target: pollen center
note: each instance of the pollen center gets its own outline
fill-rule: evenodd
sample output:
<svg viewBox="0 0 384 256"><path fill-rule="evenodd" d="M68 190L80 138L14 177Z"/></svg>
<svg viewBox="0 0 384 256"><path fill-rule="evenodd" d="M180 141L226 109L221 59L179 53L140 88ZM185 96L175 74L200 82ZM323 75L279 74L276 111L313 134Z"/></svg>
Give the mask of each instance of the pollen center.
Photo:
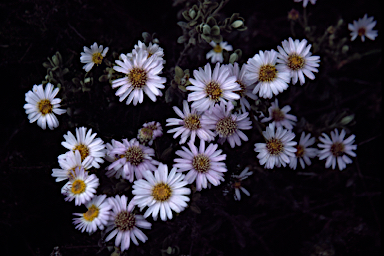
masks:
<svg viewBox="0 0 384 256"><path fill-rule="evenodd" d="M230 117L226 117L219 120L216 125L216 132L222 137L227 137L232 135L236 132L237 128L237 123Z"/></svg>
<svg viewBox="0 0 384 256"><path fill-rule="evenodd" d="M333 143L330 150L333 155L337 157L340 156L342 156L344 153L344 144L337 142Z"/></svg>
<svg viewBox="0 0 384 256"><path fill-rule="evenodd" d="M237 91L233 91L241 97L243 97L245 95L246 85L240 81L237 80L236 83L238 83L240 86L241 90Z"/></svg>
<svg viewBox="0 0 384 256"><path fill-rule="evenodd" d="M214 52L219 53L221 53L223 49L222 48L219 44L217 45L213 48Z"/></svg>
<svg viewBox="0 0 384 256"><path fill-rule="evenodd" d="M210 98L210 99L215 101L217 102L222 95L222 90L217 82L211 81L206 86L205 90L207 94Z"/></svg>
<svg viewBox="0 0 384 256"><path fill-rule="evenodd" d="M193 157L192 164L193 168L199 172L200 173L205 173L209 170L210 166L210 161L208 157L206 155L202 154L198 154Z"/></svg>
<svg viewBox="0 0 384 256"><path fill-rule="evenodd" d="M153 135L153 130L151 128L147 127L144 127L139 130L139 139L141 143L147 142L148 141L152 139Z"/></svg>
<svg viewBox="0 0 384 256"><path fill-rule="evenodd" d="M116 215L114 222L115 225L119 231L127 231L132 229L135 227L136 221L135 215L131 213L126 211L122 211Z"/></svg>
<svg viewBox="0 0 384 256"><path fill-rule="evenodd" d="M99 52L95 52L97 53L93 53L92 56L92 62L93 62L98 65L99 64L101 64L103 59L103 57L101 53Z"/></svg>
<svg viewBox="0 0 384 256"><path fill-rule="evenodd" d="M241 180L239 179L237 179L232 185L233 188L240 188L241 186Z"/></svg>
<svg viewBox="0 0 384 256"><path fill-rule="evenodd" d="M171 196L172 192L171 188L166 184L162 183L158 183L160 184L155 185L152 191L152 196L153 196L155 200L160 201L165 201Z"/></svg>
<svg viewBox="0 0 384 256"><path fill-rule="evenodd" d="M200 128L201 128L200 117L199 115L195 114L191 114L184 118L184 127L185 127L191 130L196 130Z"/></svg>
<svg viewBox="0 0 384 256"><path fill-rule="evenodd" d="M302 145L298 145L296 146L297 150L295 153L296 157L299 158L304 156L304 151L305 153L304 147Z"/></svg>
<svg viewBox="0 0 384 256"><path fill-rule="evenodd" d="M366 29L363 27L362 27L358 29L358 35L361 36L366 34Z"/></svg>
<svg viewBox="0 0 384 256"><path fill-rule="evenodd" d="M285 114L279 109L273 109L272 112L272 116L273 120L277 122L281 121L285 119Z"/></svg>
<svg viewBox="0 0 384 256"><path fill-rule="evenodd" d="M92 205L89 207L87 212L83 214L84 219L87 221L91 222L96 218L98 217L99 213L99 208L97 206L93 205Z"/></svg>
<svg viewBox="0 0 384 256"><path fill-rule="evenodd" d="M279 140L275 138L271 138L271 139L267 141L266 145L268 152L272 155L276 155L280 154L283 150L284 147L282 142Z"/></svg>
<svg viewBox="0 0 384 256"><path fill-rule="evenodd" d="M262 82L269 82L276 78L277 76L277 71L274 65L270 65L268 64L260 67L259 74L259 80Z"/></svg>
<svg viewBox="0 0 384 256"><path fill-rule="evenodd" d="M124 155L129 162L133 165L137 166L141 163L143 162L144 158L144 154L141 148L137 146L133 146L129 148L128 148Z"/></svg>
<svg viewBox="0 0 384 256"><path fill-rule="evenodd" d="M82 144L78 144L78 146L77 144L73 150L74 151L79 150L81 157L81 161L83 161L89 154L89 149L86 145Z"/></svg>
<svg viewBox="0 0 384 256"><path fill-rule="evenodd" d="M305 63L304 59L301 57L295 54L288 56L288 61L287 66L292 70L297 70L302 69Z"/></svg>
<svg viewBox="0 0 384 256"><path fill-rule="evenodd" d="M86 185L84 181L82 180L76 180L72 183L71 192L76 195L79 194L80 194L84 192L86 188Z"/></svg>
<svg viewBox="0 0 384 256"><path fill-rule="evenodd" d="M42 115L46 115L47 114L52 113L53 106L52 105L50 101L51 100L45 99L43 99L38 102L38 108L41 114L42 112Z"/></svg>
<svg viewBox="0 0 384 256"><path fill-rule="evenodd" d="M140 68L133 68L127 75L130 82L134 88L134 89L139 88L139 89L144 87L148 79L147 74L147 73L144 69Z"/></svg>

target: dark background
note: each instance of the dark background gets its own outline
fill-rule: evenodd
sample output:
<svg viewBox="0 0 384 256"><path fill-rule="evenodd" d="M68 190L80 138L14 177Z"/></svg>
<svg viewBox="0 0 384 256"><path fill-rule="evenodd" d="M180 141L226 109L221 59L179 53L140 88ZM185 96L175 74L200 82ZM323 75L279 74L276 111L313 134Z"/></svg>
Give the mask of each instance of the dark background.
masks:
<svg viewBox="0 0 384 256"><path fill-rule="evenodd" d="M71 117L65 115L59 116L60 126L53 131L40 129L36 123L30 124L23 108L25 93L44 79L47 70L41 65L58 50L66 61L72 56L71 73L81 73L80 52L95 42L110 47L107 58L113 62L112 52L128 53L141 37L142 32L156 33L165 54L164 74L167 78L166 89L173 78L172 70L184 46L175 42L182 33L176 22L182 19L183 4L172 6L173 1L54 1L56 0L0 2L0 59L1 85L0 190L1 196L0 255L49 255L57 245L63 255L107 255L112 253L101 245L99 231L90 236L75 229L72 223L72 213L85 210L65 201L60 192L62 184L56 183L51 176L52 168L58 168L57 156L65 152L62 135L80 126L92 127L106 143L112 139L133 138L143 123L154 120L161 122L166 133L165 119L175 115L171 107L177 102L167 103L161 98L156 104L145 98L143 104L135 107L119 103L108 83L95 83L91 92L77 95L72 103L65 106L82 109L79 114ZM381 249L381 212L380 197L382 144L381 129L381 53L372 54L350 62L341 68L322 51L313 53L321 56L320 70L315 81L302 86L292 86L278 97L281 105L287 104L292 107L291 113L308 121L300 127L318 137L322 131L328 133L333 129L324 123L324 118L332 121L332 116L344 112L355 115L355 121L346 127L350 134L356 134L357 156L343 172L324 168L325 161L315 160L312 166L294 171L287 168L266 171L258 164L253 144L261 140L257 130L248 131L249 142L231 150L227 144L222 147L227 156L228 175L239 172L246 166L250 166L254 173L243 185L252 194L239 202L233 201L233 193L223 197L222 190L226 184L194 194L191 206L178 216L167 222L153 222L152 230L144 230L150 240L139 246L131 245L127 255L161 255L161 249L180 248L173 255L378 255ZM231 1L222 9L223 19L237 11L245 20L248 30L224 36L234 48L243 50L242 64L259 51L273 49L291 35L287 14L293 7L302 13L302 3L288 1ZM350 38L347 24L367 14L379 22L375 28L379 34L375 41L367 40L362 44L360 38L348 43L351 54L381 48L381 9L378 1L319 1L314 5L308 4L310 26L316 26L319 36L329 25L335 25L341 16L344 20L343 31L337 36ZM178 143L167 133L154 144L157 159L171 165ZM205 60L180 61L180 66L191 71L205 64ZM103 64L93 70L95 81L102 74ZM116 186L117 181L98 176L104 184ZM105 104L106 97L117 103L109 109ZM296 25L298 39L303 39L302 29ZM131 197L129 184L123 184L127 192L121 192ZM169 148L174 150L167 154L162 153Z"/></svg>

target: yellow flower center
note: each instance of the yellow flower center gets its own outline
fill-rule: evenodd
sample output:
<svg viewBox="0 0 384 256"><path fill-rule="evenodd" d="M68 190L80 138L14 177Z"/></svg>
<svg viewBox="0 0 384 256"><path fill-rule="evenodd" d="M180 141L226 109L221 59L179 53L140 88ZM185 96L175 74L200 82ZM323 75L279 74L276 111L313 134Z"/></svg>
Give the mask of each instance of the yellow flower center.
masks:
<svg viewBox="0 0 384 256"><path fill-rule="evenodd" d="M77 144L73 150L75 152L77 150L79 150L81 157L81 161L83 161L89 154L89 149L86 145L82 144L78 144L78 146Z"/></svg>
<svg viewBox="0 0 384 256"><path fill-rule="evenodd" d="M277 122L280 121L284 120L285 119L285 115L284 112L283 112L279 109L273 109L272 112L272 116L273 120Z"/></svg>
<svg viewBox="0 0 384 256"><path fill-rule="evenodd" d="M99 52L95 52L97 53L93 53L92 58L92 62L93 62L98 65L99 64L101 64L103 59L103 57L101 53Z"/></svg>
<svg viewBox="0 0 384 256"><path fill-rule="evenodd" d="M87 212L83 214L84 219L87 221L91 222L96 218L98 217L99 213L99 208L97 206L93 205L92 205L89 207Z"/></svg>
<svg viewBox="0 0 384 256"><path fill-rule="evenodd" d="M288 61L287 66L292 70L297 70L302 69L305 63L305 60L301 57L295 54L288 56Z"/></svg>
<svg viewBox="0 0 384 256"><path fill-rule="evenodd" d="M236 83L238 83L240 86L241 90L237 91L233 91L241 97L243 97L245 95L246 85L240 81L237 80Z"/></svg>
<svg viewBox="0 0 384 256"><path fill-rule="evenodd" d="M215 101L217 102L222 95L222 90L217 82L212 81L207 84L205 89L206 93L210 98L210 99Z"/></svg>
<svg viewBox="0 0 384 256"><path fill-rule="evenodd" d="M184 118L184 127L185 127L191 130L196 130L200 128L201 128L200 117L199 115L195 114L191 114Z"/></svg>
<svg viewBox="0 0 384 256"><path fill-rule="evenodd" d="M147 127L144 127L139 130L139 139L141 143L147 142L148 141L152 139L153 135L153 131L152 129Z"/></svg>
<svg viewBox="0 0 384 256"><path fill-rule="evenodd" d="M214 48L213 47L214 52L219 53L221 53L223 49L222 48L218 43Z"/></svg>
<svg viewBox="0 0 384 256"><path fill-rule="evenodd" d="M50 100L47 99L43 99L38 102L38 108L40 112L43 116L47 114L52 113L53 106L50 101Z"/></svg>
<svg viewBox="0 0 384 256"><path fill-rule="evenodd" d="M206 155L202 154L198 154L196 155L195 155L192 161L192 165L194 169L201 173L205 173L209 170L210 166L210 161L208 157Z"/></svg>
<svg viewBox="0 0 384 256"><path fill-rule="evenodd" d="M134 89L139 88L139 89L144 87L145 86L148 79L147 74L147 73L144 69L140 68L133 68L129 73L128 75L127 75L130 82L134 88Z"/></svg>
<svg viewBox="0 0 384 256"><path fill-rule="evenodd" d="M232 184L233 188L240 188L241 186L241 180L237 179L239 180L237 180Z"/></svg>
<svg viewBox="0 0 384 256"><path fill-rule="evenodd" d="M277 76L277 71L274 65L270 65L268 64L260 67L259 74L259 80L262 82L269 82L276 78Z"/></svg>
<svg viewBox="0 0 384 256"><path fill-rule="evenodd" d="M172 192L171 188L166 184L162 183L160 183L155 186L154 187L152 191L152 196L153 196L155 200L163 202L164 201L165 201L171 196Z"/></svg>
<svg viewBox="0 0 384 256"><path fill-rule="evenodd" d="M119 231L127 231L132 229L135 227L136 221L135 215L131 213L126 211L119 212L116 216L114 221L115 225Z"/></svg>
<svg viewBox="0 0 384 256"><path fill-rule="evenodd" d="M275 138L271 138L271 139L267 141L266 146L266 147L268 151L271 155L276 155L280 154L283 150L284 147L282 142L279 140Z"/></svg>
<svg viewBox="0 0 384 256"><path fill-rule="evenodd" d="M124 157L126 157L127 161L131 163L132 165L137 166L141 163L143 162L144 158L144 154L141 148L137 146L133 146L129 148L128 148L126 152L125 153Z"/></svg>
<svg viewBox="0 0 384 256"><path fill-rule="evenodd" d="M236 132L237 128L237 123L230 117L226 117L224 118L219 120L216 125L216 132L223 137L227 137L232 135Z"/></svg>
<svg viewBox="0 0 384 256"><path fill-rule="evenodd" d="M71 192L76 195L83 193L84 193L85 189L86 189L86 185L84 181L82 180L76 180L72 183Z"/></svg>
<svg viewBox="0 0 384 256"><path fill-rule="evenodd" d="M296 157L299 158L304 156L304 151L305 153L304 147L302 145L298 145L296 146L297 150L295 153Z"/></svg>
<svg viewBox="0 0 384 256"><path fill-rule="evenodd" d="M358 29L358 35L361 36L366 34L366 29L363 27L362 27Z"/></svg>
<svg viewBox="0 0 384 256"><path fill-rule="evenodd" d="M332 154L336 157L341 156L344 154L344 144L343 144L339 142L335 142L334 145L333 143L330 150Z"/></svg>

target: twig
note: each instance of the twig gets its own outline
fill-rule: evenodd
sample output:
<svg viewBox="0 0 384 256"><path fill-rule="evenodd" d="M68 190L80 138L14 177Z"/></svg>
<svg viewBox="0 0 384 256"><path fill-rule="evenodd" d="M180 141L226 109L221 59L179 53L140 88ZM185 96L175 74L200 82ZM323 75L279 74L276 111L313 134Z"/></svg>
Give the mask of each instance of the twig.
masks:
<svg viewBox="0 0 384 256"><path fill-rule="evenodd" d="M22 61L29 51L33 44L34 43L31 43L24 54L20 59L18 62L20 63Z"/></svg>
<svg viewBox="0 0 384 256"><path fill-rule="evenodd" d="M74 30L75 33L84 40L86 39L72 26L68 23L67 23L69 27L73 30Z"/></svg>
<svg viewBox="0 0 384 256"><path fill-rule="evenodd" d="M360 146L369 142L381 136L381 133L373 137L363 141L357 144L359 146Z"/></svg>

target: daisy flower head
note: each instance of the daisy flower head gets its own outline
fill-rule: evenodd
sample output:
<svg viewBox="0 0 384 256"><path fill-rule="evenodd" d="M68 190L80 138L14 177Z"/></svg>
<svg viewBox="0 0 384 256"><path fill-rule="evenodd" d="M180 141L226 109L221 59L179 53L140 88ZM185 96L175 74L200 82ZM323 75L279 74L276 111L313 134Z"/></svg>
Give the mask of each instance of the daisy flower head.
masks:
<svg viewBox="0 0 384 256"><path fill-rule="evenodd" d="M296 146L297 152L296 150L295 155L294 157L290 157L290 161L289 166L292 169L296 169L298 160L303 170L305 168L305 164L306 165L310 166L311 162L310 158L312 158L316 157L318 153L318 149L316 148L311 148L309 147L315 143L315 139L313 136L311 139L311 134L309 134L305 135L305 132L302 132L299 142Z"/></svg>
<svg viewBox="0 0 384 256"><path fill-rule="evenodd" d="M103 47L102 45L98 46L99 45L95 42L91 47L91 48L84 46L84 52L81 52L81 56L80 59L81 63L85 63L87 64L83 66L83 69L87 72L88 72L93 68L94 64L98 65L101 64L103 59L108 51L109 48L107 46L103 51Z"/></svg>
<svg viewBox="0 0 384 256"><path fill-rule="evenodd" d="M313 6L316 2L316 0L294 0L294 2L303 2L303 6L304 8L308 5L308 1L309 3L310 1Z"/></svg>
<svg viewBox="0 0 384 256"><path fill-rule="evenodd" d="M348 24L348 29L353 32L351 32L351 41L355 40L357 36L361 36L361 41L364 42L366 37L374 41L378 34L378 30L372 30L374 26L375 26L377 22L373 21L374 17L367 17L366 13L363 18L359 18L358 21L353 21L353 24Z"/></svg>
<svg viewBox="0 0 384 256"><path fill-rule="evenodd" d="M86 231L86 232L90 233L94 232L98 229L103 230L109 219L111 206L106 198L106 195L100 195L94 197L88 202L84 205L87 207L87 211L84 213L76 213L72 214L79 217L73 219L73 224L76 225L76 229L78 229L82 232Z"/></svg>
<svg viewBox="0 0 384 256"><path fill-rule="evenodd" d="M120 246L122 251L129 249L131 240L135 245L139 245L137 239L144 243L148 240L148 237L138 228L151 229L152 224L145 220L145 218L141 215L134 214L133 210L135 206L132 201L128 204L128 198L124 195L121 196L117 195L113 198L109 198L109 203L112 207L112 211L109 220L107 224L106 232L112 231L105 239L105 241L109 241L116 236L115 241L115 246Z"/></svg>
<svg viewBox="0 0 384 256"><path fill-rule="evenodd" d="M150 122L146 123L145 123L141 129L139 129L138 133L138 137L137 137L140 142L140 143L145 144L151 145L153 144L153 140L157 138L157 137L161 137L163 135L162 128L160 123L155 121Z"/></svg>
<svg viewBox="0 0 384 256"><path fill-rule="evenodd" d="M297 117L287 113L291 110L291 106L287 105L280 109L278 103L278 99L275 99L275 102L272 102L270 107L268 108L269 116L268 118L266 117L261 120L262 123L268 122L272 120L275 124L276 127L284 127L289 130L292 130L294 125L296 125L297 119Z"/></svg>
<svg viewBox="0 0 384 256"><path fill-rule="evenodd" d="M111 163L112 163L120 159L121 158L119 154L115 153L111 153L112 150L119 145L117 140L112 139L111 143L106 143L106 153L105 160L106 160ZM119 179L121 177L125 177L124 174L124 170L122 165L120 168L113 168L110 170L108 170L108 167L105 168L106 172L107 173L105 173L107 177L114 177L117 179Z"/></svg>
<svg viewBox="0 0 384 256"><path fill-rule="evenodd" d="M352 150L356 150L357 146L352 143L354 143L355 135L351 135L346 139L344 139L346 133L344 129L340 132L336 129L333 131L331 131L331 138L326 134L322 132L322 137L319 137L319 140L323 143L319 143L318 146L321 149L318 154L320 160L326 159L325 167L328 168L332 166L332 170L336 168L336 162L340 171L346 168L346 164L352 163L352 161L347 155L354 157L356 156L356 153Z"/></svg>
<svg viewBox="0 0 384 256"><path fill-rule="evenodd" d="M245 76L248 81L253 84L256 83L256 85L253 91L254 94L259 93L259 97L271 99L273 95L276 95L282 92L288 88L288 84L290 80L290 75L288 71L283 68L285 67L281 64L276 64L277 58L277 52L273 50L269 51L261 51L252 58L247 61L246 68L247 72Z"/></svg>
<svg viewBox="0 0 384 256"><path fill-rule="evenodd" d="M222 149L217 150L218 146L217 144L211 144L205 149L205 141L201 139L199 149L191 142L188 143L189 149L183 146L182 145L182 150L177 150L175 154L181 157L174 159L175 164L172 166L176 167L178 172L189 171L186 175L185 180L190 184L196 180L196 190L200 192L203 188L206 189L208 184L210 183L216 186L220 184L224 179L224 172L227 172L227 168L225 163L223 162L226 158L226 154L222 154Z"/></svg>
<svg viewBox="0 0 384 256"><path fill-rule="evenodd" d="M258 152L257 159L258 157L260 165L265 165L265 168L269 169L273 169L275 165L277 167L285 166L290 163L290 157L294 157L297 150L294 146L298 143L292 140L296 136L292 131L284 129L281 127L275 128L275 123L271 123L266 129L266 131L263 131L263 135L266 140L266 143L255 143L255 152Z"/></svg>
<svg viewBox="0 0 384 256"><path fill-rule="evenodd" d="M69 179L73 178L73 174L75 170L77 167L81 168L81 167L85 169L86 170L92 167L91 162L92 164L92 161L90 157L83 161L82 162L80 153L79 149L74 151L69 151L64 154L63 154L58 157L58 161L61 168L61 169L56 168L52 169L52 177L56 177L56 182L58 182Z"/></svg>
<svg viewBox="0 0 384 256"><path fill-rule="evenodd" d="M53 85L51 83L47 83L44 91L42 84L38 85L34 85L32 90L27 92L25 95L25 99L27 103L24 106L25 111L28 116L30 123L37 121L38 126L45 130L48 123L48 128L52 130L59 126L59 122L55 114L60 115L66 113L66 110L60 109L60 105L61 99L55 97L59 91L59 88L53 89Z"/></svg>
<svg viewBox="0 0 384 256"><path fill-rule="evenodd" d="M138 42L139 43L134 46L134 50L130 53L126 54L129 59L133 59L133 55L137 54L140 50L143 50L147 52L148 54L148 58L152 56L153 55L160 59L164 65L165 61L163 58L164 56L164 50L157 44L152 44L152 42L151 41L147 47L145 43L144 43L139 40Z"/></svg>
<svg viewBox="0 0 384 256"><path fill-rule="evenodd" d="M254 173L251 170L250 172L248 167L247 167L238 175L233 175L231 176L233 180L231 183L232 188L235 190L234 197L234 198L236 201L240 201L241 199L241 195L240 191L242 191L245 195L250 196L250 194L242 185L242 181Z"/></svg>
<svg viewBox="0 0 384 256"><path fill-rule="evenodd" d="M112 88L120 87L114 95L119 96L119 101L121 102L127 98L126 104L129 105L132 101L134 106L143 102L144 92L154 103L156 100L156 96L162 96L162 92L158 89L163 89L166 78L159 76L163 68L162 60L160 60L155 54L148 58L148 52L142 49L138 49L137 54L133 54L132 59L128 59L127 55L121 54L120 57L122 60L117 60L115 61L117 65L113 67L114 70L126 74L126 76L112 81Z"/></svg>
<svg viewBox="0 0 384 256"><path fill-rule="evenodd" d="M252 129L252 123L248 116L249 112L241 113L231 113L234 107L231 101L225 104L221 101L220 105L215 105L210 111L206 111L202 118L203 122L207 123L207 128L213 130L215 135L219 135L218 143L222 144L227 140L233 149L235 145L240 146L241 144L241 140L248 141L248 137L240 130L247 130Z"/></svg>
<svg viewBox="0 0 384 256"><path fill-rule="evenodd" d="M84 127L79 127L81 128L76 128L76 138L69 130L67 135L64 136L65 141L61 142L62 145L69 150L75 151L78 150L81 156L81 160L86 162L91 161L91 165L96 168L100 168L99 164L104 162L103 157L105 157L105 145L103 141L99 138L95 138L97 134L95 133L92 134L92 129L86 130L88 129Z"/></svg>
<svg viewBox="0 0 384 256"><path fill-rule="evenodd" d="M82 168L77 167L73 175L74 178L69 180L62 188L62 194L66 195L65 201L73 201L75 198L75 205L77 206L85 203L89 201L95 196L96 190L99 185L99 180L95 174L90 175Z"/></svg>
<svg viewBox="0 0 384 256"><path fill-rule="evenodd" d="M294 42L292 38L287 39L282 42L283 47L277 46L279 52L277 62L283 64L284 70L288 71L292 79L292 83L295 84L300 80L300 85L303 85L305 83L305 79L304 75L313 81L315 78L313 72L318 72L317 66L319 68L320 56L310 56L313 54L310 52L311 44L307 45L307 41L305 38L301 41L297 39Z"/></svg>
<svg viewBox="0 0 384 256"><path fill-rule="evenodd" d="M234 50L233 49L233 47L226 42L221 42L218 44L213 41L212 40L209 44L214 48L206 54L206 57L207 61L210 57L212 63L220 62L221 64L223 61L223 50L230 51Z"/></svg>
<svg viewBox="0 0 384 256"><path fill-rule="evenodd" d="M208 109L221 101L225 102L240 99L240 96L234 92L241 90L241 89L238 83L236 83L236 77L229 75L228 69L225 65L221 65L217 63L212 73L211 68L210 63L207 63L204 68L204 70L201 68L193 71L194 78L189 79L192 85L186 87L187 90L194 91L188 94L188 102L193 102L191 106L197 110L202 112Z"/></svg>
<svg viewBox="0 0 384 256"><path fill-rule="evenodd" d="M236 81L240 86L241 90L234 92L240 95L240 103L242 112L246 112L246 109L250 110L251 106L247 99L248 98L255 100L259 97L252 93L255 86L254 84L249 82L245 77L246 72L246 65L243 65L241 69L236 61L232 66L232 64L228 64L229 71L231 76L235 76L236 77Z"/></svg>
<svg viewBox="0 0 384 256"><path fill-rule="evenodd" d="M183 113L179 108L175 106L173 108L176 113L180 118L169 118L165 121L167 122L166 126L178 125L178 127L168 130L168 133L175 133L172 138L176 138L180 135L181 138L179 144L184 144L189 137L193 144L197 135L200 139L205 141L209 141L213 140L214 136L213 132L208 129L206 124L202 121L201 116L201 112L200 112L193 108L190 110L188 103L185 99L183 102Z"/></svg>
<svg viewBox="0 0 384 256"><path fill-rule="evenodd" d="M176 172L176 168L172 168L172 169L168 176L168 166L160 163L158 169L154 174L148 170L144 174L144 179L134 181L132 194L134 195L133 202L139 206L141 210L147 206L149 206L144 215L145 218L152 214L153 219L156 220L159 214L161 219L163 221L173 218L172 210L179 213L187 207L187 203L191 199L185 195L190 195L191 189L184 187L188 184L184 179L185 175Z"/></svg>
<svg viewBox="0 0 384 256"><path fill-rule="evenodd" d="M109 177L115 175L121 171L120 169L122 168L122 177L132 182L133 182L135 175L137 179L143 179L143 173L147 170L155 171L157 168L158 162L152 158L155 154L154 149L141 145L137 139L131 139L129 142L127 139L123 139L123 142L115 141L114 144L114 148L109 151L108 154L111 157L118 157L113 163L108 166L108 172L105 174Z"/></svg>

